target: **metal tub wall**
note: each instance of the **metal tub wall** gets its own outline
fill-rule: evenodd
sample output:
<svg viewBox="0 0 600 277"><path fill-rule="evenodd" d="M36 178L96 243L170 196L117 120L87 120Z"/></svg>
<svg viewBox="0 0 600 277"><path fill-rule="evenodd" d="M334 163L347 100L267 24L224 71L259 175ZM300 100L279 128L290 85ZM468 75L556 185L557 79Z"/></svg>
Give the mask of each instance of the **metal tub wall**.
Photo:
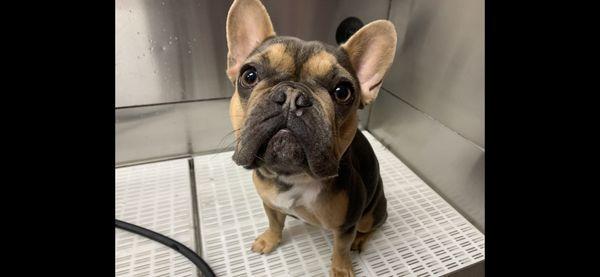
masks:
<svg viewBox="0 0 600 277"><path fill-rule="evenodd" d="M227 50L225 32L226 15L232 1L189 0L155 1L133 0L118 0L116 6L116 164L121 165L210 151L218 151L232 142L227 103L233 92L233 86L225 75ZM390 0L365 1L277 0L265 0L264 3L270 14L277 34L295 36L308 40L319 40L335 45L335 31L340 22L347 17L355 16L366 22L387 18ZM368 118L369 108L359 111L360 127L364 128ZM197 132L193 130L211 131L209 133Z"/></svg>
<svg viewBox="0 0 600 277"><path fill-rule="evenodd" d="M481 0L438 1L434 0L405 1L391 0L390 19L398 30L398 42L395 60L385 80L379 96L373 105L367 128L409 166L469 219L476 226L483 231L485 226L484 213L484 173L485 155L484 132L484 6Z"/></svg>

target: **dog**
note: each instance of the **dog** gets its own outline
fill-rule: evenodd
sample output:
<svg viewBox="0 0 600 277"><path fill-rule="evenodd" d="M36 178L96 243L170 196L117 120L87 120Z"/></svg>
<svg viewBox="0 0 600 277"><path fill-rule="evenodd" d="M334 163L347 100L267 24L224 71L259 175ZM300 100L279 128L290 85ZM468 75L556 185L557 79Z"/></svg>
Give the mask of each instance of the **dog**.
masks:
<svg viewBox="0 0 600 277"><path fill-rule="evenodd" d="M251 250L258 253L270 253L281 242L285 219L288 215L333 232L334 241L330 276L354 276L350 254L351 250L360 250L373 232L384 223L387 217L386 202L377 159L368 141L358 129L357 109L362 109L376 98L385 75L394 59L397 35L393 24L386 20L373 21L361 28L339 47L315 41L305 41L298 38L276 35L267 11L259 0L235 0L229 10L226 25L226 36L228 49L226 74L235 88L230 104L230 116L236 142L233 159L237 165L253 170L252 179L269 221L269 227L253 243Z"/></svg>

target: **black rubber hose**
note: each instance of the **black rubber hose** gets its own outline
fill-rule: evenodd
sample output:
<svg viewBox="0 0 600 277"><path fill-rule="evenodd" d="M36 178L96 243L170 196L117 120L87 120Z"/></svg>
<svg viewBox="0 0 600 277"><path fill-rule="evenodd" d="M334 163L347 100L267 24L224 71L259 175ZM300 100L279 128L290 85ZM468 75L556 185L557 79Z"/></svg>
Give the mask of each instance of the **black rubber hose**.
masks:
<svg viewBox="0 0 600 277"><path fill-rule="evenodd" d="M213 271L203 259L193 251L184 245L170 238L155 232L136 225L132 224L116 219L115 220L115 227L143 236L158 242L171 248L180 253L194 263L201 272L203 276L210 277L214 277L215 275Z"/></svg>

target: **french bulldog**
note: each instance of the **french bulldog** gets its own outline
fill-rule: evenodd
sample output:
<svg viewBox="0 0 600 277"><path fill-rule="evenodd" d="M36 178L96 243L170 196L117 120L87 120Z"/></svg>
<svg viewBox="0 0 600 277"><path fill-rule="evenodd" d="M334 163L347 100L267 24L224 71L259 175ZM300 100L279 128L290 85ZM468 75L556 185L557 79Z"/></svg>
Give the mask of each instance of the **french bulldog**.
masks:
<svg viewBox="0 0 600 277"><path fill-rule="evenodd" d="M228 49L226 73L235 88L230 105L230 116L236 142L233 160L237 165L253 170L252 180L262 201L270 225L253 243L251 250L258 253L270 253L281 243L285 220L288 215L308 223L332 231L334 239L330 276L354 276L350 254L351 250L360 250L371 235L387 219L386 202L378 162L370 144L358 128L357 110L363 108L376 98L385 75L394 59L397 37L394 25L386 20L377 20L362 27L339 47L316 41L306 41L293 37L276 35L267 11L259 0L235 0L228 13L226 31Z"/></svg>

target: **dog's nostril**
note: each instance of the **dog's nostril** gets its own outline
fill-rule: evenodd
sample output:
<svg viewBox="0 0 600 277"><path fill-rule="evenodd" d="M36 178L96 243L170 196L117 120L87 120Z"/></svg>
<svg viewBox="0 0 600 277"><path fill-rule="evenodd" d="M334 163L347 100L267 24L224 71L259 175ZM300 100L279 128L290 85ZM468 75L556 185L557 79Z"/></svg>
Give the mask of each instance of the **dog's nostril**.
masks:
<svg viewBox="0 0 600 277"><path fill-rule="evenodd" d="M300 94L296 99L295 104L299 107L308 107L312 105L312 102L304 94Z"/></svg>
<svg viewBox="0 0 600 277"><path fill-rule="evenodd" d="M311 98L307 94L300 90L296 88L292 87L284 87L286 88L281 88L274 92L270 97L271 101L272 101L282 106L282 108L287 108L291 110L296 110L294 109L309 107L313 105Z"/></svg>
<svg viewBox="0 0 600 277"><path fill-rule="evenodd" d="M272 100L276 103L280 104L284 104L286 101L286 95L283 91L279 91L273 95Z"/></svg>

